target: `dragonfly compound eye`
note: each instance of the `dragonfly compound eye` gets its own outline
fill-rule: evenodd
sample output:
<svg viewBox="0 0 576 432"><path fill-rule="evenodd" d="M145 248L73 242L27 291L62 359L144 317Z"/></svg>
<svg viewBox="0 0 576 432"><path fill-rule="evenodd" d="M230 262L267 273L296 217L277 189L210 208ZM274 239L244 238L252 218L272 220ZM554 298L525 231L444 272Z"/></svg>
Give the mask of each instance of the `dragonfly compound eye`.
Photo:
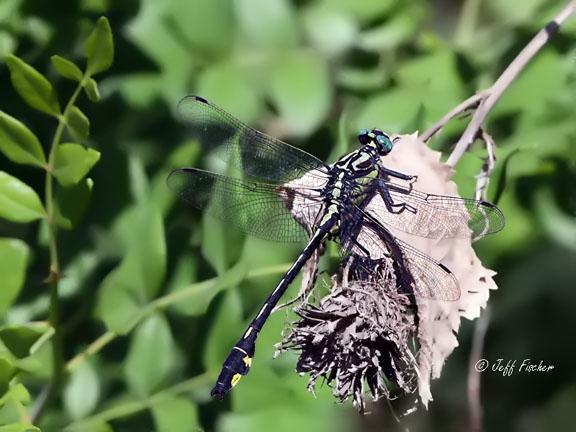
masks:
<svg viewBox="0 0 576 432"><path fill-rule="evenodd" d="M388 154L392 149L392 143L390 139L387 135L383 134L384 135L379 135L376 137L376 141L378 145L378 149L381 154Z"/></svg>
<svg viewBox="0 0 576 432"><path fill-rule="evenodd" d="M359 131L358 136L357 136L360 143L364 145L369 143L372 139L369 135L370 131L367 129L363 129Z"/></svg>

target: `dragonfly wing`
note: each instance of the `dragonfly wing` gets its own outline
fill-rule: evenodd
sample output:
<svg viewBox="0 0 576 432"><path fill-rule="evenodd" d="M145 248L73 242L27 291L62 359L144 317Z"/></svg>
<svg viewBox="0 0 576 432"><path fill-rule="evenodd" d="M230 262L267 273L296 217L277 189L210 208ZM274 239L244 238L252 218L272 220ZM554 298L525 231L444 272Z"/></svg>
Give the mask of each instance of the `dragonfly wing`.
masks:
<svg viewBox="0 0 576 432"><path fill-rule="evenodd" d="M197 96L190 96L185 98L179 103L178 110L182 119L191 126L193 136L201 141L202 145L212 148L219 147L221 156L230 164L250 176L276 182L283 183L302 176L310 171L317 172L321 176L327 174L327 167L321 160L306 152L249 127L222 109L202 98Z"/></svg>
<svg viewBox="0 0 576 432"><path fill-rule="evenodd" d="M461 296L457 280L447 267L430 257L395 237L373 217L356 207L356 213L364 215L364 219L360 222L357 216L353 217L350 226L356 225L360 229L350 229L351 234L344 233L342 241L343 247L347 253L357 255L375 262L383 259L390 258L410 272L414 294L423 298L448 301L455 301ZM411 279L397 275L404 280ZM365 268L369 273L371 269Z"/></svg>
<svg viewBox="0 0 576 432"><path fill-rule="evenodd" d="M457 301L460 297L460 291L458 283L454 275L447 267L425 254L419 251L401 240L397 239L396 240L402 251L405 263L414 279L415 291L421 297L431 299L447 301Z"/></svg>
<svg viewBox="0 0 576 432"><path fill-rule="evenodd" d="M401 231L427 238L464 238L471 237L475 239L500 231L504 225L504 217L501 211L494 205L484 201L457 197L430 194L414 190L409 191L378 180L389 193L394 205L392 213L380 195L376 195L367 208L374 217L383 223Z"/></svg>
<svg viewBox="0 0 576 432"><path fill-rule="evenodd" d="M172 172L168 178L168 186L184 201L191 206L200 210L204 210L211 215L221 220L232 224L246 233L268 240L287 242L294 242L305 241L308 237L304 228L295 220L294 209L290 208L289 203L299 196L300 202L298 210L301 219L316 218L317 214L311 214L322 208L321 203L313 196L304 195L301 189L297 190L286 186L280 186L233 178L194 168L184 168Z"/></svg>

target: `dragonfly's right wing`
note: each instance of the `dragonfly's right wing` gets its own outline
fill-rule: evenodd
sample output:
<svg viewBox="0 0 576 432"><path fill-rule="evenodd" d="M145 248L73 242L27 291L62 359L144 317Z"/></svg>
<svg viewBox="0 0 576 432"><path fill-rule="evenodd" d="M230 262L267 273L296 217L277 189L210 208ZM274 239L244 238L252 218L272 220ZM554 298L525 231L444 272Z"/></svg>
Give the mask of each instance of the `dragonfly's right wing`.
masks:
<svg viewBox="0 0 576 432"><path fill-rule="evenodd" d="M301 177L307 173L321 171L318 175L327 174L327 167L321 160L306 152L262 133L249 127L225 111L202 98L197 96L190 96L183 99L179 104L178 108L181 118L191 126L193 137L199 139L203 145L212 148L217 148L222 151L227 163L238 168L248 176L264 179L270 182L283 183Z"/></svg>
<svg viewBox="0 0 576 432"><path fill-rule="evenodd" d="M294 189L290 187L261 183L233 178L194 168L184 168L172 172L168 178L168 185L181 199L193 207L206 212L223 221L230 223L248 234L267 240L286 242L295 242L304 241L308 238L306 230L295 220L297 219L302 223L315 220L322 206L322 201L319 195L315 198L313 190L304 194L303 189ZM299 205L296 211L290 204L297 200Z"/></svg>
<svg viewBox="0 0 576 432"><path fill-rule="evenodd" d="M396 274L396 277L407 281L412 280L414 294L423 298L447 301L454 301L459 299L460 291L458 283L454 275L447 267L399 239L395 238L390 232L373 217L356 206L349 226L353 227L347 238L345 232L342 242L346 252L360 257L366 260L375 262L387 258L394 260L399 267L395 270L409 271L410 275L406 277L402 274ZM370 273L371 269L366 267L366 273Z"/></svg>
<svg viewBox="0 0 576 432"><path fill-rule="evenodd" d="M485 201L451 196L445 196L426 193L412 189L411 191L396 187L380 179L376 180L383 189L384 193L389 193L392 204L398 206L405 205L406 207L400 211L390 212L389 208L380 195L375 196L367 206L368 211L381 222L404 232L427 238L469 238L476 239L500 231L504 226L504 217L501 211L494 205Z"/></svg>

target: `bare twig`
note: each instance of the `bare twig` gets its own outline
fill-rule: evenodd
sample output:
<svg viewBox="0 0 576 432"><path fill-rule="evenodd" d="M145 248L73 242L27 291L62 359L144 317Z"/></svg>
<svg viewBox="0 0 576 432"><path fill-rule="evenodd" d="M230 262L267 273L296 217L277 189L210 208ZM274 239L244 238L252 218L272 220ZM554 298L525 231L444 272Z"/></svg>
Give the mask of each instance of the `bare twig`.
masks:
<svg viewBox="0 0 576 432"><path fill-rule="evenodd" d="M475 94L462 102L445 115L419 137L426 143L431 138L451 120L461 114L473 108L476 108L480 103L483 100L489 95L489 91L485 90Z"/></svg>
<svg viewBox="0 0 576 432"><path fill-rule="evenodd" d="M495 166L496 159L495 152L495 142L491 135L486 132L482 127L479 133L481 133L481 137L485 144L487 152L487 155L485 159L480 173L476 177L477 181L476 186L475 199L480 200L487 200L487 194L490 178Z"/></svg>
<svg viewBox="0 0 576 432"><path fill-rule="evenodd" d="M482 411L480 385L480 373L477 369L477 365L482 358L483 353L484 341L490 318L490 311L488 307L476 322L475 329L473 337L471 353L469 362L468 379L468 400L470 420L470 425L469 430L472 432L482 432Z"/></svg>
<svg viewBox="0 0 576 432"><path fill-rule="evenodd" d="M454 167L461 157L465 153L476 137L486 117L492 108L512 82L516 79L529 62L538 52L558 31L560 27L576 10L576 1L573 0L568 2L555 18L551 21L541 30L533 38L504 71L488 91L488 96L481 101L465 131L460 138L446 163L451 166Z"/></svg>
<svg viewBox="0 0 576 432"><path fill-rule="evenodd" d="M445 115L421 136L422 140L426 142L447 124L450 120L467 111L475 108L473 116L461 137L456 144L446 163L454 167L476 138L481 138L486 145L487 155L480 173L477 177L476 192L476 199L486 199L487 190L491 174L494 168L495 160L495 144L493 139L482 127L488 114L505 91L520 74L531 60L539 51L558 31L560 27L576 10L576 0L570 0L564 7L544 28L539 31L503 72L490 88L474 95L461 103ZM470 418L470 432L482 432L482 408L480 394L480 376L475 367L482 357L484 340L490 317L488 307L476 323L469 364L468 381L468 399Z"/></svg>

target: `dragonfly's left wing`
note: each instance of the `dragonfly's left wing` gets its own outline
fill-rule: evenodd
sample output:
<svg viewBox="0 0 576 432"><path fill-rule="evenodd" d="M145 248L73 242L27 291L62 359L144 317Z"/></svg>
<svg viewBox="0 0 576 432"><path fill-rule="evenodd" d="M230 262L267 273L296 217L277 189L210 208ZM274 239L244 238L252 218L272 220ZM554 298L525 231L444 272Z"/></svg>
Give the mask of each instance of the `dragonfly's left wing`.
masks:
<svg viewBox="0 0 576 432"><path fill-rule="evenodd" d="M319 195L314 196L315 189L310 191L234 178L194 168L184 168L172 172L168 178L168 186L186 203L238 228L246 233L263 239L284 242L306 241L308 234L303 225L307 227L317 218L317 213L322 209L322 201ZM297 200L299 204L295 210L291 204Z"/></svg>
<svg viewBox="0 0 576 432"><path fill-rule="evenodd" d="M181 101L178 106L180 118L190 126L193 137L198 139L203 146L219 150L218 154L224 156L225 161L249 176L262 179L271 182L283 183L300 177L310 172L315 172L319 175L326 175L328 168L321 160L306 152L256 130L246 125L222 109L203 98L198 96L188 96Z"/></svg>

